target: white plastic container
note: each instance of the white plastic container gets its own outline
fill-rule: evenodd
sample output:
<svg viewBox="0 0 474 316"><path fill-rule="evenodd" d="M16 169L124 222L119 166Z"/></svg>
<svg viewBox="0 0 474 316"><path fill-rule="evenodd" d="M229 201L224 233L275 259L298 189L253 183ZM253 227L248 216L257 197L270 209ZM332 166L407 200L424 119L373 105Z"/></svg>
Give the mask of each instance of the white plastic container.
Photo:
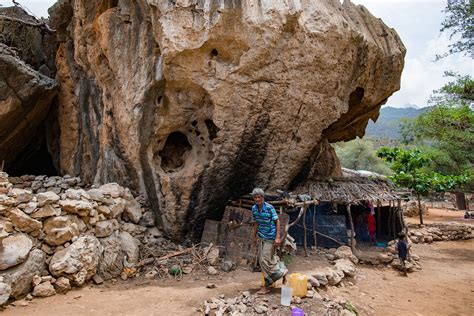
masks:
<svg viewBox="0 0 474 316"><path fill-rule="evenodd" d="M290 306L292 297L292 289L291 287L283 286L281 288L281 305L286 306Z"/></svg>

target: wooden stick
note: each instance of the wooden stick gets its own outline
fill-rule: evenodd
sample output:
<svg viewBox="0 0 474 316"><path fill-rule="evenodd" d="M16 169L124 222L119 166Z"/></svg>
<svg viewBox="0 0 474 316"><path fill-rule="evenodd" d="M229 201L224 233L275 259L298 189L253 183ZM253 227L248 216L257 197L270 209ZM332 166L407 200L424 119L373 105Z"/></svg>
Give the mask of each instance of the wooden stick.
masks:
<svg viewBox="0 0 474 316"><path fill-rule="evenodd" d="M351 237L350 244L352 252L354 252L354 242L353 244L354 236L354 226L352 217L350 209L350 204L346 204L348 205L346 207L349 219L351 228Z"/></svg>
<svg viewBox="0 0 474 316"><path fill-rule="evenodd" d="M307 235L306 218L306 207L303 216L303 220L304 238L304 245L305 257L308 257L307 242Z"/></svg>
<svg viewBox="0 0 474 316"><path fill-rule="evenodd" d="M312 225L313 233L314 245L315 249L317 248L317 244L316 231L316 207L314 207L313 210L313 227Z"/></svg>
<svg viewBox="0 0 474 316"><path fill-rule="evenodd" d="M324 234L317 231L315 231L315 233L327 238L339 244L339 245L343 245L344 244L339 241L329 236Z"/></svg>
<svg viewBox="0 0 474 316"><path fill-rule="evenodd" d="M172 257L178 256L192 251L193 247L189 247L191 248L182 249L184 250L179 251L169 254L168 254L157 259L157 261L159 261L171 258Z"/></svg>

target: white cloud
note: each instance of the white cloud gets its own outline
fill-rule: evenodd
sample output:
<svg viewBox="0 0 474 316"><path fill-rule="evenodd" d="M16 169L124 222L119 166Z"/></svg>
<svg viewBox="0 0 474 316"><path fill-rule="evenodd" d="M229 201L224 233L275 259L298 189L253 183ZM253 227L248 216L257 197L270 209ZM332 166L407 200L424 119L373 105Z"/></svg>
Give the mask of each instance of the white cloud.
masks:
<svg viewBox="0 0 474 316"><path fill-rule="evenodd" d="M18 4L19 3L25 8L38 17L43 17L47 18L48 16L48 11L47 13L48 8L52 6L56 1L57 0L17 0ZM13 6L13 3L9 0L0 0L0 4L4 6Z"/></svg>

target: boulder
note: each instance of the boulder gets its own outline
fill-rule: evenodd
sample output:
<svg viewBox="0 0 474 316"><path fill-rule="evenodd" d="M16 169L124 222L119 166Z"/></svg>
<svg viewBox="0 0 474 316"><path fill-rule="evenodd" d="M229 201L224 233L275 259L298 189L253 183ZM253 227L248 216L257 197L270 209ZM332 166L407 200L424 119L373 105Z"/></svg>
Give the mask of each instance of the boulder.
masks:
<svg viewBox="0 0 474 316"><path fill-rule="evenodd" d="M22 189L18 188L13 188L9 191L8 195L15 198L18 204L19 203L26 203L30 202L33 196L31 191L29 190Z"/></svg>
<svg viewBox="0 0 474 316"><path fill-rule="evenodd" d="M104 250L101 254L99 258L99 263L97 273L105 280L111 279L120 275L123 269L123 259L125 254L122 248L122 244L121 239L117 232L106 238L98 238Z"/></svg>
<svg viewBox="0 0 474 316"><path fill-rule="evenodd" d="M110 236L113 232L113 231L118 229L119 228L119 224L117 220L115 219L111 219L113 220L100 221L96 223L95 228L95 235L100 238Z"/></svg>
<svg viewBox="0 0 474 316"><path fill-rule="evenodd" d="M31 233L40 230L42 227L42 223L32 218L19 209L17 208L12 208L7 212L7 216L15 227L17 229L20 231L27 233Z"/></svg>
<svg viewBox="0 0 474 316"><path fill-rule="evenodd" d="M62 209L69 213L74 214L76 214L80 216L88 216L94 208L93 204L91 202L80 200L75 200L68 199L64 200L61 200L59 203Z"/></svg>
<svg viewBox="0 0 474 316"><path fill-rule="evenodd" d="M327 270L329 270L326 276L329 284L330 285L334 286L338 284L342 281L343 277L336 271L329 269Z"/></svg>
<svg viewBox="0 0 474 316"><path fill-rule="evenodd" d="M141 226L150 227L154 227L155 225L155 215L153 211L146 211L141 218L139 222L140 227Z"/></svg>
<svg viewBox="0 0 474 316"><path fill-rule="evenodd" d="M63 294L69 291L71 288L70 282L68 278L63 277L59 277L54 283L54 287L57 293L59 293Z"/></svg>
<svg viewBox="0 0 474 316"><path fill-rule="evenodd" d="M321 285L325 286L326 285L329 283L326 273L322 271L317 271L313 276L320 284Z"/></svg>
<svg viewBox="0 0 474 316"><path fill-rule="evenodd" d="M317 278L313 276L308 276L308 282L311 286L316 288L320 286L321 285ZM327 283L327 278L326 281Z"/></svg>
<svg viewBox="0 0 474 316"><path fill-rule="evenodd" d="M127 232L124 231L120 233L121 247L127 257L127 262L132 265L137 265L139 261L140 255L139 247L141 242L137 239L133 237Z"/></svg>
<svg viewBox="0 0 474 316"><path fill-rule="evenodd" d="M26 234L19 234L11 235L0 241L0 270L5 270L9 268L17 265L23 262L27 259L29 253L33 245L31 240Z"/></svg>
<svg viewBox="0 0 474 316"><path fill-rule="evenodd" d="M8 300L10 296L11 292L11 288L9 284L2 282L0 282L0 307L4 305Z"/></svg>
<svg viewBox="0 0 474 316"><path fill-rule="evenodd" d="M100 254L103 250L97 238L93 236L81 236L67 248L57 251L53 256L49 264L49 270L53 276L58 277L63 276L71 280L74 285L81 286L96 273Z"/></svg>
<svg viewBox="0 0 474 316"><path fill-rule="evenodd" d="M113 198L117 198L122 196L125 189L118 184L116 183L108 183L103 185L98 188L101 190L104 196Z"/></svg>
<svg viewBox="0 0 474 316"><path fill-rule="evenodd" d="M379 255L378 253L378 258L380 262L385 263L390 263L393 259L393 255L390 253L380 253Z"/></svg>
<svg viewBox="0 0 474 316"><path fill-rule="evenodd" d="M81 232L85 231L86 227L85 223L80 218L75 215L67 215L63 216L60 216L49 218L44 222L44 232L46 235L44 241L53 246L61 245L70 240L75 236L79 236Z"/></svg>
<svg viewBox="0 0 474 316"><path fill-rule="evenodd" d="M40 207L45 205L48 204L52 204L58 202L60 199L59 195L56 194L56 193L49 191L45 192L38 193L37 196L36 194L38 204Z"/></svg>
<svg viewBox="0 0 474 316"><path fill-rule="evenodd" d="M11 292L10 297L17 299L26 294L32 291L32 280L35 275L40 275L42 271L46 268L45 261L45 256L44 252L38 249L33 249L30 253L26 261L21 264L1 272L0 273L0 278L3 277L5 282L11 286Z"/></svg>
<svg viewBox="0 0 474 316"><path fill-rule="evenodd" d="M56 294L55 288L53 286L50 282L44 282L34 287L32 295L36 297L47 297L52 296Z"/></svg>
<svg viewBox="0 0 474 316"><path fill-rule="evenodd" d="M336 259L348 259L350 260L355 264L359 263L357 258L352 252L351 248L347 246L341 246L335 251L334 255Z"/></svg>
<svg viewBox="0 0 474 316"><path fill-rule="evenodd" d="M109 6L98 6L99 1L61 2L51 10L51 25L63 38L56 55L57 79L61 84L57 100L61 150L57 153L60 171L71 174L78 173L88 183L105 183L113 179L147 196L151 208L156 210L165 235L178 240L197 233L208 215L223 208L234 192L246 192L255 182L269 189L291 184L297 187L320 176L340 176L342 171L330 143L349 140L363 135L369 120L377 118L380 108L390 95L399 89L406 50L396 32L367 11L349 1L293 1L291 6L285 1L262 0L258 1L153 1L137 0L133 6L127 1L115 1ZM101 186L112 197L120 195L120 187L116 184L115 190ZM123 49L115 49L118 42Z"/></svg>
<svg viewBox="0 0 474 316"><path fill-rule="evenodd" d="M335 263L334 268L339 271L342 271L344 274L345 275L349 277L354 277L356 273L356 269L354 265L350 260L346 259L339 259L335 261Z"/></svg>
<svg viewBox="0 0 474 316"><path fill-rule="evenodd" d="M141 206L137 201L133 200L132 200L127 203L127 204L125 208L125 213L128 217L130 221L136 224L138 224L142 216L142 211Z"/></svg>
<svg viewBox="0 0 474 316"><path fill-rule="evenodd" d="M31 217L35 219L43 219L49 217L55 216L59 216L61 214L61 210L58 208L53 207L53 205L49 204L46 205L40 208L35 212L31 214Z"/></svg>
<svg viewBox="0 0 474 316"><path fill-rule="evenodd" d="M83 189L67 189L65 192L67 198L70 199L76 200L80 200L83 198L87 200L91 199L90 195Z"/></svg>

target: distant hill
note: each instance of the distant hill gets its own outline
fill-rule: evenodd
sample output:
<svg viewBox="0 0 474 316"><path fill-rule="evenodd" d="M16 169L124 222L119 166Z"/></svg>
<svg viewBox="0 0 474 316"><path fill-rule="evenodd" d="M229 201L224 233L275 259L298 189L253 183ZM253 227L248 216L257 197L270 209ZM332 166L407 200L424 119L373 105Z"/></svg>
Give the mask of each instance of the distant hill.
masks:
<svg viewBox="0 0 474 316"><path fill-rule="evenodd" d="M372 138L381 138L398 139L400 135L400 129L399 125L402 118L415 118L421 113L429 109L429 107L421 108L408 107L404 108L397 108L388 106L381 109L380 114L378 119L375 123L370 120L367 126L365 136Z"/></svg>

